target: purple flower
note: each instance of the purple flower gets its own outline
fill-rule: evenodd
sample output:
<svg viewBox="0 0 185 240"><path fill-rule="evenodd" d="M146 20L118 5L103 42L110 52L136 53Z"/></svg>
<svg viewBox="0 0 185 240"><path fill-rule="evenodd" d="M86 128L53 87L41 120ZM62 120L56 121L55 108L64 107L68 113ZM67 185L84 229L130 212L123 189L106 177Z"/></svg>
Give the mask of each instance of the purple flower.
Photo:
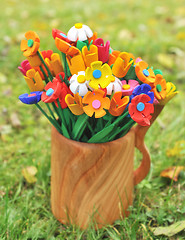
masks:
<svg viewBox="0 0 185 240"><path fill-rule="evenodd" d="M108 61L109 57L109 51L110 45L110 41L107 41L105 45L104 46L104 42L102 38L97 38L94 43L94 45L96 45L98 49L98 60L103 62L104 63Z"/></svg>
<svg viewBox="0 0 185 240"><path fill-rule="evenodd" d="M151 86L147 84L144 84L137 86L132 93L131 98L132 99L136 96L141 94L145 94L149 96L151 100L150 99L149 103L153 103L154 99L154 93L149 91L151 90Z"/></svg>
<svg viewBox="0 0 185 240"><path fill-rule="evenodd" d="M24 103L27 104L34 104L38 103L41 99L42 92L40 91L36 91L34 92L29 93L31 94L26 93L19 96L19 100Z"/></svg>
<svg viewBox="0 0 185 240"><path fill-rule="evenodd" d="M21 66L18 67L18 68L24 76L26 76L26 72L30 69L31 69L31 67L28 60L25 60L21 62Z"/></svg>

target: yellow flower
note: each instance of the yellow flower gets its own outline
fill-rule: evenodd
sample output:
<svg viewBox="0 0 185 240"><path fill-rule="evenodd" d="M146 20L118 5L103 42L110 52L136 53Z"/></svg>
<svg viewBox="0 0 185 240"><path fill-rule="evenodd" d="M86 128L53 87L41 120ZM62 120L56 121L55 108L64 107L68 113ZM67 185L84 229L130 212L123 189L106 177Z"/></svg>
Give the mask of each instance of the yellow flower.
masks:
<svg viewBox="0 0 185 240"><path fill-rule="evenodd" d="M74 115L80 115L84 113L82 101L82 97L78 95L80 94L77 93L75 95L74 93L74 98L71 94L67 94L65 98L65 101L67 105L71 111Z"/></svg>
<svg viewBox="0 0 185 240"><path fill-rule="evenodd" d="M166 85L166 97L163 99L159 101L160 105L164 105L170 101L175 95L179 93L180 92L176 91L176 86L171 82L167 82Z"/></svg>
<svg viewBox="0 0 185 240"><path fill-rule="evenodd" d="M35 69L31 69L26 72L26 76L24 77L31 92L38 91L42 91L44 88L44 84L42 79L38 71L33 70Z"/></svg>
<svg viewBox="0 0 185 240"><path fill-rule="evenodd" d="M54 53L51 55L51 59L47 58L46 57L45 61L50 70L53 74L55 77L58 73L63 72L63 69L59 54L58 53Z"/></svg>
<svg viewBox="0 0 185 240"><path fill-rule="evenodd" d="M96 61L92 63L91 62L91 67L88 67L86 70L85 75L87 82L89 79L89 86L93 88L94 89L98 89L100 85L101 88L105 88L109 85L111 81L114 81L114 77L112 74L112 72L110 66L106 63L104 64L100 61Z"/></svg>

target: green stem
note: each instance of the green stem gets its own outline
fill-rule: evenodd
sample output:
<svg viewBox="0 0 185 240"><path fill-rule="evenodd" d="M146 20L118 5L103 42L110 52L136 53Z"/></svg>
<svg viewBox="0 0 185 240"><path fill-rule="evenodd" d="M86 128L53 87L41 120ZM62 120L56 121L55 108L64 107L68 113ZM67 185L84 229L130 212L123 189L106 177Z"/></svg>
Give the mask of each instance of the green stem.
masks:
<svg viewBox="0 0 185 240"><path fill-rule="evenodd" d="M66 54L62 52L61 52L64 66L64 71L65 75L64 80L66 84L68 78L67 71L67 67ZM67 83L67 85L68 85L68 84Z"/></svg>
<svg viewBox="0 0 185 240"><path fill-rule="evenodd" d="M40 70L41 70L44 76L46 83L50 82L49 81L47 76L42 66L40 66Z"/></svg>
<svg viewBox="0 0 185 240"><path fill-rule="evenodd" d="M55 121L57 126L58 126L59 129L60 127L60 126L58 122L53 113L53 112L50 107L48 103L46 103L46 105L49 111L52 116L54 121Z"/></svg>
<svg viewBox="0 0 185 240"><path fill-rule="evenodd" d="M48 73L48 75L50 79L51 82L53 79L53 77L50 71L43 58L39 51L37 51L39 57L41 61L46 69Z"/></svg>

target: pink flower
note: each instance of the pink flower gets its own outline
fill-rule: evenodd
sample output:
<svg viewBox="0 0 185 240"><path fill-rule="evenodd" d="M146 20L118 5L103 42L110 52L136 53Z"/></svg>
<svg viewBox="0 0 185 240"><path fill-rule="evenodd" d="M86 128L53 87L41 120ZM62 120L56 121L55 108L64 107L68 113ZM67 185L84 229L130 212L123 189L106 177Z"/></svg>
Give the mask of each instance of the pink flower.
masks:
<svg viewBox="0 0 185 240"><path fill-rule="evenodd" d="M104 63L108 61L109 57L109 52L110 44L110 40L109 42L108 40L104 46L104 42L102 38L97 38L94 43L94 46L95 44L98 48L98 60L103 62Z"/></svg>
<svg viewBox="0 0 185 240"><path fill-rule="evenodd" d="M133 90L139 85L138 81L134 80L129 79L131 80L128 81L128 85L126 81L126 80L121 81L122 83L122 90L123 96L128 96L132 95Z"/></svg>
<svg viewBox="0 0 185 240"><path fill-rule="evenodd" d="M31 69L31 67L28 60L25 60L21 62L21 66L18 67L18 68L24 76L26 76L26 72Z"/></svg>

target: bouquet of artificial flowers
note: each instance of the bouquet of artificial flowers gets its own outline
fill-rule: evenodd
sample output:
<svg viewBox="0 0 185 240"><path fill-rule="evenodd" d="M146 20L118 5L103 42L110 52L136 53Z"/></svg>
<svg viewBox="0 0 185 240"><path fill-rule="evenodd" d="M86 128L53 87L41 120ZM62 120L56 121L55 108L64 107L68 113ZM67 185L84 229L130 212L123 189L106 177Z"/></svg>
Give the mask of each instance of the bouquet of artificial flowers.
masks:
<svg viewBox="0 0 185 240"><path fill-rule="evenodd" d="M53 28L52 33L57 49L61 52L61 56L51 50L44 51L40 51L40 41L39 37L35 32L29 31L25 34L25 39L21 41L21 50L26 58L21 64L20 71L22 72L30 90L30 94L26 93L19 96L19 99L26 104L35 104L60 133L66 137L78 141L92 143L108 142L119 138L125 135L135 123L149 127L155 104L165 105L171 98L177 94L176 88L174 84L165 80L161 71L148 66L148 64L139 57L135 58L131 53L111 49L109 40L105 43L103 39L98 37L96 32L93 33L89 27L78 22L66 33Z"/></svg>

